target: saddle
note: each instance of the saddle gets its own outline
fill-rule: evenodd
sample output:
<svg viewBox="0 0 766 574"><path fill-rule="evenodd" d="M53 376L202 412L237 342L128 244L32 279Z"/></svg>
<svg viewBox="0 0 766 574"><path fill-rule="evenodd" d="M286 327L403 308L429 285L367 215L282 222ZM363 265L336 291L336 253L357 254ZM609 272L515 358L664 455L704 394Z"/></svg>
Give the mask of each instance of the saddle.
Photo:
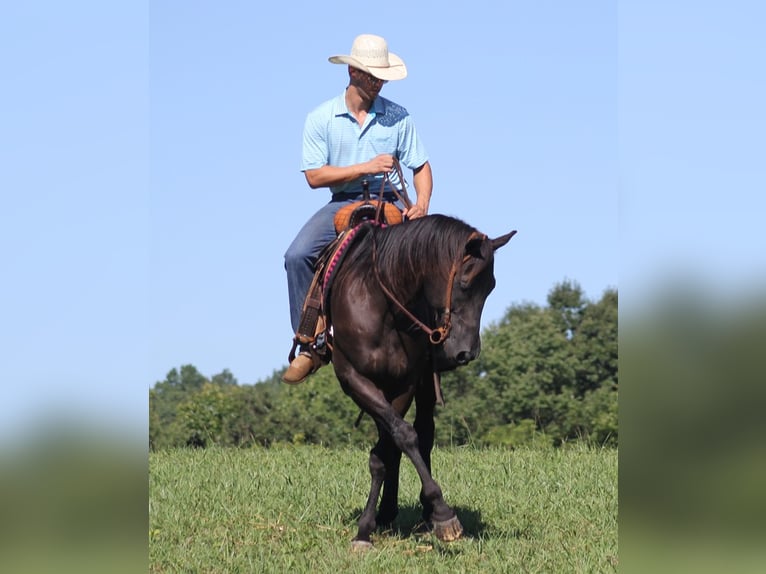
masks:
<svg viewBox="0 0 766 574"><path fill-rule="evenodd" d="M369 186L367 180L363 181L364 199L345 206L336 213L334 220L336 238L324 248L315 265L315 273L303 306L301 319L288 359L291 363L295 357L295 352L299 345L307 346L311 355L313 372L331 361L332 353L332 330L325 312L326 300L335 274L349 247L361 229L370 224L382 226L400 224L403 220L403 214L393 203L369 199ZM405 194L404 203L409 207L410 203ZM381 198L384 191L381 187ZM384 187L387 179L383 183Z"/></svg>
<svg viewBox="0 0 766 574"><path fill-rule="evenodd" d="M349 204L340 209L335 215L334 222L336 233L339 235L347 230L355 227L364 221L371 221L386 225L391 225L401 223L403 219L402 213L394 204L378 200L373 200L366 199Z"/></svg>

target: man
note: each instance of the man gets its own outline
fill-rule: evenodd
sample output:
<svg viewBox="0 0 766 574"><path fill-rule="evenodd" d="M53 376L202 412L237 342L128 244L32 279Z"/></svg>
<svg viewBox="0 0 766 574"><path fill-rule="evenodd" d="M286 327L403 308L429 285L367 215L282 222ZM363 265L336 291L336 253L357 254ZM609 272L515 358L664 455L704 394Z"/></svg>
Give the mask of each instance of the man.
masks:
<svg viewBox="0 0 766 574"><path fill-rule="evenodd" d="M433 183L431 170L426 151L416 132L413 121L404 107L378 95L385 82L406 78L407 72L405 64L397 55L389 52L386 40L380 36L364 34L354 39L350 55L330 56L330 63L348 65L349 82L343 94L325 102L308 114L304 126L301 168L311 189L329 187L332 193L331 201L321 208L307 221L285 253L291 320L294 332L298 333L304 301L312 281L318 255L336 236L333 219L339 209L363 198L362 182L367 179L371 195L376 198L386 176L399 191L408 184L400 180L394 168L395 158L404 166L412 170L417 200L409 209L400 203L392 190L384 194L384 200L398 205L406 219L424 217L428 212ZM282 378L289 384L301 383L314 369L308 346L303 344Z"/></svg>

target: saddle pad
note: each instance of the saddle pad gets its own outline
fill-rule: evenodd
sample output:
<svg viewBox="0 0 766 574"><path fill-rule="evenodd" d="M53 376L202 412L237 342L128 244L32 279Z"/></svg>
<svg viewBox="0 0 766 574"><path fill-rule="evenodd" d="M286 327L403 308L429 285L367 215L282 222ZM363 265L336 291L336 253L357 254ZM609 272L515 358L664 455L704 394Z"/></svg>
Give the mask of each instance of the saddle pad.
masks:
<svg viewBox="0 0 766 574"><path fill-rule="evenodd" d="M347 252L348 248L362 229L369 229L371 225L377 225L373 222L365 221L358 225L349 229L339 236L340 240L332 253L328 259L323 277L322 288L323 306L327 308L327 299L329 295L329 291L335 274Z"/></svg>

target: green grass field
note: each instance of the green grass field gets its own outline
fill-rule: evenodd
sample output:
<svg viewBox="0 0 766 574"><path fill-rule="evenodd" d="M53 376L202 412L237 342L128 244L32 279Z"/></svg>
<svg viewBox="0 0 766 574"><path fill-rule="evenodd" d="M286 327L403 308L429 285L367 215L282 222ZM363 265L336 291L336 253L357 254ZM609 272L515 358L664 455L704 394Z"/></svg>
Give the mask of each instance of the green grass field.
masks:
<svg viewBox="0 0 766 574"><path fill-rule="evenodd" d="M150 572L241 573L405 572L409 573L507 572L616 572L618 563L617 522L617 450L576 447L553 450L512 450L463 448L435 449L433 457L434 477L442 486L446 501L456 510L466 532L462 540L444 544L429 534L419 533L418 478L407 458L402 461L400 512L393 529L373 535L374 550L362 553L352 553L350 543L369 488L366 449L329 449L313 446L243 450L232 449L176 450L150 453Z"/></svg>

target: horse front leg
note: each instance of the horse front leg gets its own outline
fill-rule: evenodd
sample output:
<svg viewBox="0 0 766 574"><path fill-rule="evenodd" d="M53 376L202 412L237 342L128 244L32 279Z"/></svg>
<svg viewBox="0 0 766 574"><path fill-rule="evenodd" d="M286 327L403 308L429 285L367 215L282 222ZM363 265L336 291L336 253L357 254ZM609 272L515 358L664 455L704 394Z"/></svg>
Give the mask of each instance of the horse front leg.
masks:
<svg viewBox="0 0 766 574"><path fill-rule="evenodd" d="M436 396L433 378L431 371L427 372L418 388L416 395L416 415L414 426L418 439L418 449L428 472L432 472L431 457L435 435L434 412L436 401ZM462 526L454 512L451 518L445 520L435 513L433 498L423 489L420 494L420 500L423 510L422 516L425 523L430 525L437 537L442 540L449 541L459 539L463 531Z"/></svg>
<svg viewBox="0 0 766 574"><path fill-rule="evenodd" d="M446 504L440 487L432 477L429 469L420 452L417 433L412 425L404 420L403 416L388 402L382 391L367 379L353 372L339 378L344 389L362 409L372 417L380 427L387 431L396 447L411 460L421 481L423 498L432 510L431 517L434 534L442 540L449 541L459 538L462 533L462 528L453 510ZM370 468L373 475L373 484L357 537L358 545L364 544L369 545L370 525L375 525L370 509L378 495L381 482L385 475L384 461L380 457L380 452L373 449L375 456L370 458Z"/></svg>
<svg viewBox="0 0 766 574"><path fill-rule="evenodd" d="M421 480L422 487L421 496L425 506L431 509L430 515L433 532L441 541L452 541L458 539L462 534L462 527L453 509L446 504L441 488L433 478L420 451L417 433L412 425L400 418L391 420L392 429L391 433L395 443L411 460Z"/></svg>

